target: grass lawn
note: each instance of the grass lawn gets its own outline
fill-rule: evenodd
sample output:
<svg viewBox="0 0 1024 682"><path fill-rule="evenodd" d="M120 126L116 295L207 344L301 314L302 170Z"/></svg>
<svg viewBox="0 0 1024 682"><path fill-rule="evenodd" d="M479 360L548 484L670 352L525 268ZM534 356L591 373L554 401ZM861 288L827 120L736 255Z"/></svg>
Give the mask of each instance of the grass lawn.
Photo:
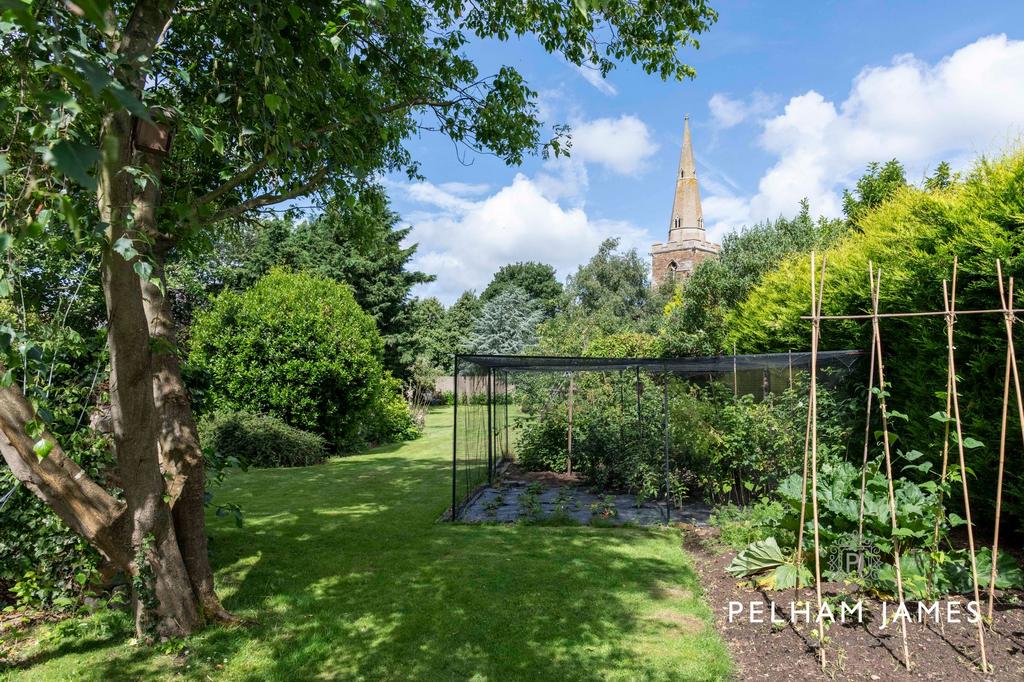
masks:
<svg viewBox="0 0 1024 682"><path fill-rule="evenodd" d="M50 680L190 679L263 680L363 679L368 680L715 680L728 678L733 670L725 646L715 632L696 577L674 531L660 529L436 524L450 497L450 408L433 411L423 438L303 469L252 471L229 476L217 499L238 502L245 511L245 526L238 530L231 519L209 518L218 588L227 608L256 624L245 628L215 628L188 639L147 649L130 645L126 618L106 616L37 627L20 636L18 668L0 674L1 679Z"/></svg>

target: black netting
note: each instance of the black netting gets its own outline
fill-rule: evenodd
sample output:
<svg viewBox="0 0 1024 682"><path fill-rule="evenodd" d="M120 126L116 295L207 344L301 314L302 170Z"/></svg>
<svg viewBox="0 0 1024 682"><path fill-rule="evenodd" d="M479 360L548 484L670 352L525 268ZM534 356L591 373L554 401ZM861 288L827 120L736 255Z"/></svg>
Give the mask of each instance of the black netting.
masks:
<svg viewBox="0 0 1024 682"><path fill-rule="evenodd" d="M627 490L641 498L663 500L666 515L683 492L702 486L701 469L707 465L687 453L698 450L687 440L701 429L686 429L697 416L712 424L719 417L709 410L716 395L763 401L770 396L787 396L794 405L806 395L811 353L782 353L676 359L466 355L456 357L452 497L455 518L475 493L494 480L501 465L519 459L520 450L530 452L529 468L571 473L574 467L585 471L591 484L606 490ZM853 371L865 354L859 351L835 351L818 353L819 381L823 387L835 387L854 376L853 385L863 386L863 372ZM737 496L753 489L747 473L736 471Z"/></svg>

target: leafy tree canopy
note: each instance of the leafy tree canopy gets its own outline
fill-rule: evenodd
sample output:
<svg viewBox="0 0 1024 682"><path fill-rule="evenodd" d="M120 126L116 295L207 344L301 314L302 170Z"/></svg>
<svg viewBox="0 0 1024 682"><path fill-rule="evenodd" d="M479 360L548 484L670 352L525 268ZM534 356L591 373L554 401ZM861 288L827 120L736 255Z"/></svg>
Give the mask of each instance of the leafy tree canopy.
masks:
<svg viewBox="0 0 1024 682"><path fill-rule="evenodd" d="M876 162L869 163L867 171L857 182L853 191L844 190L843 201L843 213L851 223L857 224L867 211L879 205L891 197L900 189L907 186L904 167L898 160L893 159L883 164Z"/></svg>
<svg viewBox="0 0 1024 682"><path fill-rule="evenodd" d="M547 351L562 354L580 354L592 338L625 331L648 331L656 325L663 303L657 293L651 290L648 278L648 263L634 250L618 253L618 239L606 239L587 264L580 266L575 274L569 276L558 304L559 312L550 320L544 323L541 333L543 346Z"/></svg>
<svg viewBox="0 0 1024 682"><path fill-rule="evenodd" d="M548 317L554 313L558 298L564 288L557 279L555 269L547 264L530 261L504 265L496 272L491 281L481 294L480 299L486 303L511 287L516 287L525 292L530 299L537 301Z"/></svg>
<svg viewBox="0 0 1024 682"><path fill-rule="evenodd" d="M526 348L536 343L536 329L543 317L543 313L538 303L523 290L514 286L509 286L484 304L467 340L467 350L479 354L493 354L514 355L522 353Z"/></svg>
<svg viewBox="0 0 1024 682"><path fill-rule="evenodd" d="M819 217L816 221L811 218L809 204L806 199L801 202L799 213L793 219L781 218L774 221L767 221L725 235L719 258L701 262L678 290L665 310L664 334L666 338L666 353L673 356L707 355L732 351L725 347L725 315L740 303L765 274L772 271L788 255L823 248L835 242L846 230L846 221Z"/></svg>

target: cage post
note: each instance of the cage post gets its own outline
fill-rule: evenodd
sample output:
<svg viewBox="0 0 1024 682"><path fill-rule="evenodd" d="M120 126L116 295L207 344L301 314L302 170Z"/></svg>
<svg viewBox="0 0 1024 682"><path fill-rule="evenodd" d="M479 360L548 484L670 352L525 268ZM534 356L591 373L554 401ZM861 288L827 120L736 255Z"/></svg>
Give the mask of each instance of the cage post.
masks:
<svg viewBox="0 0 1024 682"><path fill-rule="evenodd" d="M643 438L641 410L641 392L640 367L638 364L635 369L636 375L636 404L637 430L638 438L641 442L638 442L638 447L640 446Z"/></svg>
<svg viewBox="0 0 1024 682"><path fill-rule="evenodd" d="M736 353L737 347L736 342L734 342L733 347L733 379L734 397L738 397L737 365Z"/></svg>
<svg viewBox="0 0 1024 682"><path fill-rule="evenodd" d="M459 356L456 354L454 358L453 375L453 411L452 434L452 499L451 516L450 520L454 522L456 518L457 488L457 444L458 422L457 418L458 414L458 384Z"/></svg>
<svg viewBox="0 0 1024 682"><path fill-rule="evenodd" d="M898 527L890 443L888 428L888 413L885 392L884 367L878 313L880 294L881 268L879 269L876 277L873 271L873 263L869 260L869 276L872 280L872 309L875 315L872 320L872 339L875 353L879 394L878 406L880 411L883 439L883 449L885 458L891 526L894 536ZM894 537L893 547L894 570L900 609L906 609L902 577L901 554L898 543ZM901 619L901 638L905 669L910 670L910 660L907 639L906 619Z"/></svg>
<svg viewBox="0 0 1024 682"><path fill-rule="evenodd" d="M792 351L790 348L788 351L788 370L789 388L792 389L793 387L793 374L792 355Z"/></svg>
<svg viewBox="0 0 1024 682"><path fill-rule="evenodd" d="M810 448L811 421L813 405L813 397L809 397L806 421L804 451L802 473L802 483L800 517L798 528L796 567L797 572L794 592L799 590L801 586L801 574L800 570L803 564L803 534L806 518L807 492L807 479Z"/></svg>
<svg viewBox="0 0 1024 682"><path fill-rule="evenodd" d="M948 365L949 383L952 389L952 401L957 439L957 444L965 514L973 582L974 602L980 605L980 595L971 510L970 504L959 402L955 363L954 338L955 310L955 291L950 295L947 281L943 279L943 292L946 315ZM988 673L987 657L982 618L977 620L977 626L979 646L981 650L982 673Z"/></svg>
<svg viewBox="0 0 1024 682"><path fill-rule="evenodd" d="M574 375L570 372L569 380L568 401L568 423L567 446L567 473L571 476L573 471L572 460L573 436L574 388Z"/></svg>
<svg viewBox="0 0 1024 682"><path fill-rule="evenodd" d="M620 404L619 431L619 446L620 450L624 450L625 446L624 435L624 383L624 369L619 369L619 379L618 383Z"/></svg>
<svg viewBox="0 0 1024 682"><path fill-rule="evenodd" d="M509 403L509 374L507 370L504 371L504 391L505 399L504 403L505 419L504 429L505 441L505 457L511 460L510 439L510 431L508 411Z"/></svg>
<svg viewBox="0 0 1024 682"><path fill-rule="evenodd" d="M671 523L671 496L670 473L669 450L668 401L668 393L669 375L666 366L663 369L663 429L664 461L666 493L665 503L666 515L666 524Z"/></svg>
<svg viewBox="0 0 1024 682"><path fill-rule="evenodd" d="M489 486L493 483L492 476L494 465L494 455L493 451L494 439L493 422L492 418L493 412L493 367L488 368L486 392L487 406L487 447L488 467L487 478Z"/></svg>

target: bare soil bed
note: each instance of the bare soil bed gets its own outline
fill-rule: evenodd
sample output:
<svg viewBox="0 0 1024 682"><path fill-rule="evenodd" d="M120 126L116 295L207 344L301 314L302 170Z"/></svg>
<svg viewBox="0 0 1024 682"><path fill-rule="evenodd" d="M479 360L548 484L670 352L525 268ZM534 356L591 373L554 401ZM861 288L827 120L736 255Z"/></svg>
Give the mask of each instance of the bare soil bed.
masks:
<svg viewBox="0 0 1024 682"><path fill-rule="evenodd" d="M717 627L729 645L741 680L963 680L1024 681L1024 595L1018 592L1001 594L996 604L992 627L985 630L988 661L994 672L981 673L976 625L967 622L966 599L957 599L963 616L960 623L944 623L942 627L931 622L912 622L907 629L912 668L907 672L902 665L900 628L896 623L882 629L882 603L865 595L851 594L851 598L863 600L863 624L850 617L845 625L836 622L827 632L826 669L821 671L816 654L815 621L805 622L802 615L790 618L790 602L809 602L813 613L815 596L813 586L796 596L793 590L782 592L763 591L741 586L724 570L736 554L717 543L717 528L685 526L683 530L684 547L693 555L715 617ZM843 595L852 589L842 584L825 584L825 595ZM764 623L750 623L750 602L761 605ZM741 602L744 611L729 621L729 602ZM771 625L768 611L773 601L783 625Z"/></svg>

